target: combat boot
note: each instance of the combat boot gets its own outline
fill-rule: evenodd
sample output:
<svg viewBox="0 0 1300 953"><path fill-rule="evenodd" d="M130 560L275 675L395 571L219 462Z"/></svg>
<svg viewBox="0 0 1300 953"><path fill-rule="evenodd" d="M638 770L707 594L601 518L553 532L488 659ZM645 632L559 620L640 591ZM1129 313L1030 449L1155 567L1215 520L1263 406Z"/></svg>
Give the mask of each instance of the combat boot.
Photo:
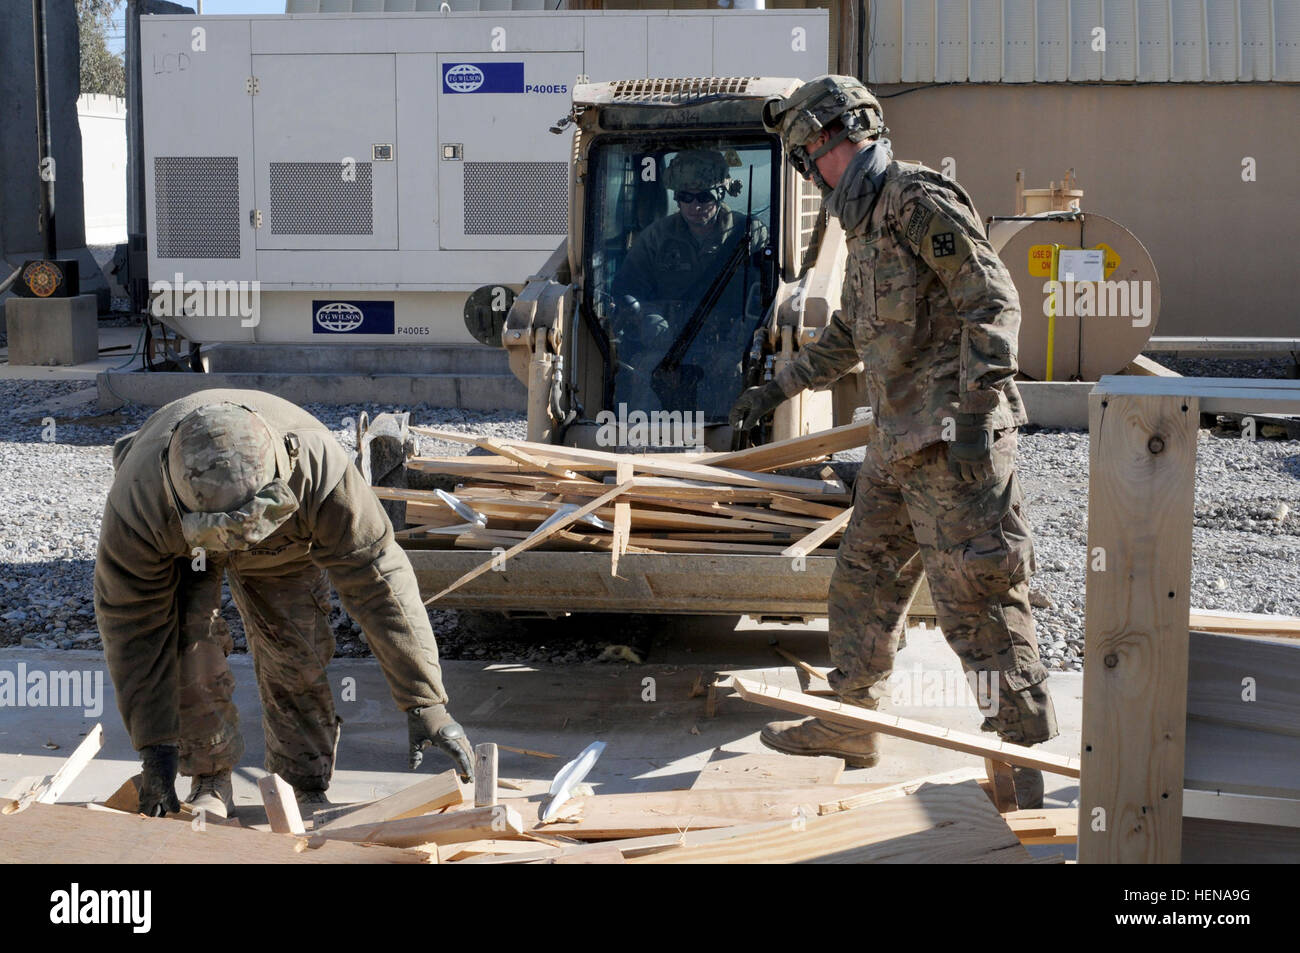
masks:
<svg viewBox="0 0 1300 953"><path fill-rule="evenodd" d="M843 758L847 766L855 768L867 768L875 766L879 759L875 733L857 728L829 723L816 718L800 720L768 723L760 732L760 740L766 746L792 755L811 756L825 755Z"/></svg>
<svg viewBox="0 0 1300 953"><path fill-rule="evenodd" d="M1013 766L1012 771L1014 786L1018 807L1023 810L1030 809L1039 809L1043 807L1044 789L1044 779L1041 771L1033 768Z"/></svg>
<svg viewBox="0 0 1300 953"><path fill-rule="evenodd" d="M295 786L294 789L297 802L300 808L304 808L311 812L331 806L331 802L327 798L325 791L321 789L303 789Z"/></svg>
<svg viewBox="0 0 1300 953"><path fill-rule="evenodd" d="M207 814L224 819L231 817L235 814L231 771L227 770L216 774L195 776L192 780L192 789L186 801L195 812L203 811Z"/></svg>

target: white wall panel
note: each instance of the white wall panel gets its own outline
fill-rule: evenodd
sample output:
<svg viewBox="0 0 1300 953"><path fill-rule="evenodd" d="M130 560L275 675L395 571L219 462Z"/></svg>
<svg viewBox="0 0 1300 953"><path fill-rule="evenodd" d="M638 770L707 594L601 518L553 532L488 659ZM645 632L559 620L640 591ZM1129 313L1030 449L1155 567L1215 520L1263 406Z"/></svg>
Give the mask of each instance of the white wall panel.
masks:
<svg viewBox="0 0 1300 953"><path fill-rule="evenodd" d="M1237 79L1241 81L1265 81L1272 77L1272 5L1270 0L1239 0L1239 69Z"/></svg>
<svg viewBox="0 0 1300 953"><path fill-rule="evenodd" d="M1068 79L1069 0L1037 0L1036 9L1036 58L1035 79L1039 82L1059 82Z"/></svg>
<svg viewBox="0 0 1300 953"><path fill-rule="evenodd" d="M904 37L902 78L904 82L933 82L935 75L934 44L935 38L935 13L934 0L907 0L904 9Z"/></svg>
<svg viewBox="0 0 1300 953"><path fill-rule="evenodd" d="M1300 81L1300 0L1273 0L1274 23L1273 27L1274 45L1273 79L1277 81L1292 82Z"/></svg>
<svg viewBox="0 0 1300 953"><path fill-rule="evenodd" d="M970 82L990 83L1002 80L1002 25L1000 0L970 0L970 68Z"/></svg>
<svg viewBox="0 0 1300 953"><path fill-rule="evenodd" d="M969 46L969 0L936 0L937 27L936 32L937 44L935 81L940 82L964 82L968 80L970 55Z"/></svg>
<svg viewBox="0 0 1300 953"><path fill-rule="evenodd" d="M1169 0L1138 0L1138 47L1139 51L1138 80L1144 82L1159 82L1168 81L1170 76Z"/></svg>
<svg viewBox="0 0 1300 953"><path fill-rule="evenodd" d="M1106 45L1104 54L1102 79L1108 81L1134 81L1137 77L1137 9L1136 0L1104 0L1104 21Z"/></svg>
<svg viewBox="0 0 1300 953"><path fill-rule="evenodd" d="M1070 0L1069 7L1070 37L1070 56L1068 76L1071 82L1099 81L1102 77L1104 56L1104 43L1109 39L1104 34L1096 32L1104 29L1101 0Z"/></svg>
<svg viewBox="0 0 1300 953"><path fill-rule="evenodd" d="M1205 80L1205 48L1204 39L1205 9L1204 0L1170 0L1172 48L1171 80L1178 82L1195 82Z"/></svg>
<svg viewBox="0 0 1300 953"><path fill-rule="evenodd" d="M1238 0L1205 0L1206 45L1207 49L1206 63L1207 67L1206 80L1218 82L1234 82L1238 74Z"/></svg>
<svg viewBox="0 0 1300 953"><path fill-rule="evenodd" d="M1003 81L1010 83L1026 83L1034 81L1037 43L1036 20L1036 0L1003 0Z"/></svg>
<svg viewBox="0 0 1300 953"><path fill-rule="evenodd" d="M902 63L904 4L903 0L876 0L870 3L868 74L868 84L900 82L903 69Z"/></svg>

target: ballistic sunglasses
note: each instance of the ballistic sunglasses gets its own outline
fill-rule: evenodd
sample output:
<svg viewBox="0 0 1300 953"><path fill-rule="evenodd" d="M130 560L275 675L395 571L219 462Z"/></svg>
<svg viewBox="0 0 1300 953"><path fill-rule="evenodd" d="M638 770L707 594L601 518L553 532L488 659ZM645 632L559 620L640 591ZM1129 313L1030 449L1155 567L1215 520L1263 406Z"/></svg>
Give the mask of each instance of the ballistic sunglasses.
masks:
<svg viewBox="0 0 1300 953"><path fill-rule="evenodd" d="M706 204L720 201L718 194L714 191L705 191L696 193L685 191L677 190L674 194L675 199L678 203L683 204L697 202L701 204Z"/></svg>

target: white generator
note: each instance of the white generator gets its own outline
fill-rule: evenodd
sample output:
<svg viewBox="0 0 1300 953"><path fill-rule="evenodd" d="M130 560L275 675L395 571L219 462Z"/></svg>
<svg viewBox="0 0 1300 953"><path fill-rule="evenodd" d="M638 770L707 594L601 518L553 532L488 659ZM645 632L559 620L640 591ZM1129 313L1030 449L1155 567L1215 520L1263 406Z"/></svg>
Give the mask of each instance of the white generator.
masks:
<svg viewBox="0 0 1300 953"><path fill-rule="evenodd" d="M549 128L568 113L575 83L647 77L820 75L828 69L829 20L826 9L772 11L606 11L234 16L149 16L141 19L143 121L149 280L155 290L154 313L191 341L320 344L469 344L462 313L468 292L492 282L518 289L566 236L572 133L552 134Z"/></svg>

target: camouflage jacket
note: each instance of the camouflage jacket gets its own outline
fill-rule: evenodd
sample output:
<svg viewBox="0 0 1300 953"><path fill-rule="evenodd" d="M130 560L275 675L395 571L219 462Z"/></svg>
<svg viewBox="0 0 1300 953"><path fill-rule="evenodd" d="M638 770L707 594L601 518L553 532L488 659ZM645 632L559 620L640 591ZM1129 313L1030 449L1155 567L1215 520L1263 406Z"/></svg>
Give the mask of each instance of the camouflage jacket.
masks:
<svg viewBox="0 0 1300 953"><path fill-rule="evenodd" d="M164 454L174 426L194 408L228 400L254 409L297 450L286 482L299 503L296 511L269 536L251 549L206 557L223 560L238 571L263 575L315 565L325 569L346 610L359 623L380 664L397 705L403 709L446 703L435 641L410 562L396 542L387 516L345 451L319 421L291 403L260 391L212 390L195 393L158 409L139 431L118 441L114 449L115 478L107 497L93 577L96 616L121 713L135 748L178 741L180 584L195 558L181 531L181 517L164 481Z"/></svg>
<svg viewBox="0 0 1300 953"><path fill-rule="evenodd" d="M994 430L1013 428L1028 421L1013 377L1017 371L1017 340L1020 320L1019 301L1009 273L988 242L972 200L961 186L922 165L890 162L873 209L847 233L847 258L841 309L815 342L804 347L776 378L787 397L835 381L861 360L864 367L867 394L877 422L876 436L887 459L900 459L952 435L946 421L956 412L990 413Z"/></svg>

